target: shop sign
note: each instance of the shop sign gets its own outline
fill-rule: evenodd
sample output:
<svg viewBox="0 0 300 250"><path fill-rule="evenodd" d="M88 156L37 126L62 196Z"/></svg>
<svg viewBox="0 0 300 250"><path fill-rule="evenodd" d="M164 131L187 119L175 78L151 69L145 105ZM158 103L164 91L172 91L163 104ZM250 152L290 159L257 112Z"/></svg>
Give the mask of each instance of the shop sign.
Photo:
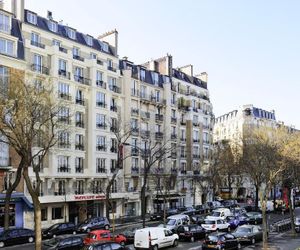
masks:
<svg viewBox="0 0 300 250"><path fill-rule="evenodd" d="M74 198L74 200L78 201L83 200L100 200L105 199L105 195L75 195Z"/></svg>

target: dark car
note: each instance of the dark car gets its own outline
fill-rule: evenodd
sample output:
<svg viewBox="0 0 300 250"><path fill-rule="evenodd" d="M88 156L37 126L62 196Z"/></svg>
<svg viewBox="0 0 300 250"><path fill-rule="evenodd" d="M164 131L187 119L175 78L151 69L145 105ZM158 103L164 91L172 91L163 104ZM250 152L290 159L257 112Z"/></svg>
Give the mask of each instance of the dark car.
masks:
<svg viewBox="0 0 300 250"><path fill-rule="evenodd" d="M295 230L298 234L300 231L300 217L296 217L294 222L295 226Z"/></svg>
<svg viewBox="0 0 300 250"><path fill-rule="evenodd" d="M247 212L245 208L235 207L230 209L233 215L237 216L240 215L246 214Z"/></svg>
<svg viewBox="0 0 300 250"><path fill-rule="evenodd" d="M206 215L194 215L190 217L192 223L200 225L205 223Z"/></svg>
<svg viewBox="0 0 300 250"><path fill-rule="evenodd" d="M95 217L86 220L82 223L78 225L77 231L81 233L85 232L89 232L96 229L102 229L109 230L110 226L108 219L105 217Z"/></svg>
<svg viewBox="0 0 300 250"><path fill-rule="evenodd" d="M180 213L185 214L191 216L196 214L196 209L195 209L192 207L185 207L185 210Z"/></svg>
<svg viewBox="0 0 300 250"><path fill-rule="evenodd" d="M235 200L224 200L222 203L222 205L226 208L228 208L239 207L238 202Z"/></svg>
<svg viewBox="0 0 300 250"><path fill-rule="evenodd" d="M159 212L157 212L150 215L150 219L151 221L162 220L164 215L163 213L165 212L161 211Z"/></svg>
<svg viewBox="0 0 300 250"><path fill-rule="evenodd" d="M177 209L175 208L171 208L167 210L167 217L178 214L179 213L181 212Z"/></svg>
<svg viewBox="0 0 300 250"><path fill-rule="evenodd" d="M248 223L251 224L255 225L260 224L262 224L262 214L259 212L249 212L246 214L248 217Z"/></svg>
<svg viewBox="0 0 300 250"><path fill-rule="evenodd" d="M42 249L45 250L56 250L61 249L68 250L66 249L73 250L77 250L81 249L84 245L82 237L78 236L71 236L69 237L57 237L47 241L43 242L43 245Z"/></svg>
<svg viewBox="0 0 300 250"><path fill-rule="evenodd" d="M238 227L233 234L241 243L249 243L254 244L257 242L262 240L263 234L262 230L259 226L253 225L245 225Z"/></svg>
<svg viewBox="0 0 300 250"><path fill-rule="evenodd" d="M237 228L239 225L240 221L238 216L227 216L225 220L226 220L226 222L230 224L230 228L233 229Z"/></svg>
<svg viewBox="0 0 300 250"><path fill-rule="evenodd" d="M182 226L179 226L177 230L177 234L179 235L179 239L186 240L193 242L198 239L203 239L205 236L207 232L204 228L199 225L186 225Z"/></svg>
<svg viewBox="0 0 300 250"><path fill-rule="evenodd" d="M134 239L135 231L139 228L129 228L131 229L126 229L126 230L121 232L120 235L123 235L126 239L126 244L132 244L134 243Z"/></svg>
<svg viewBox="0 0 300 250"><path fill-rule="evenodd" d="M74 223L57 223L42 231L42 237L45 238L52 238L58 236L56 235L71 234L76 234L76 227Z"/></svg>
<svg viewBox="0 0 300 250"><path fill-rule="evenodd" d="M5 230L0 233L0 248L2 248L9 245L15 245L25 243L30 243L34 242L35 236L34 231L29 229L21 228L17 229L11 229Z"/></svg>
<svg viewBox="0 0 300 250"><path fill-rule="evenodd" d="M246 205L242 207L248 212L252 212L255 211L255 205Z"/></svg>
<svg viewBox="0 0 300 250"><path fill-rule="evenodd" d="M203 250L208 249L206 250L213 249L240 249L241 247L241 245L235 236L229 233L214 233L209 235L208 235L203 243L202 248Z"/></svg>
<svg viewBox="0 0 300 250"><path fill-rule="evenodd" d="M114 242L98 242L84 247L83 249L86 250L130 250L130 248L125 247L118 243Z"/></svg>
<svg viewBox="0 0 300 250"><path fill-rule="evenodd" d="M239 218L239 227L240 225L249 224L249 216L248 218L247 214L242 214L244 215L240 215Z"/></svg>
<svg viewBox="0 0 300 250"><path fill-rule="evenodd" d="M194 207L196 211L194 212L197 214L204 214L208 212L209 208L207 205L197 205Z"/></svg>

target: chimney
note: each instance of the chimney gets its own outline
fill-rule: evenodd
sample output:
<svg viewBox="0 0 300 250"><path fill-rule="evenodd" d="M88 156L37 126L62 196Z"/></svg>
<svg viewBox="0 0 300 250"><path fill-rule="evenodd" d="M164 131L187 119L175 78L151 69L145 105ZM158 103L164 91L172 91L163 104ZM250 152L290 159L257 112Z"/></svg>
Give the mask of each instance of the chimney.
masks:
<svg viewBox="0 0 300 250"><path fill-rule="evenodd" d="M9 12L13 14L15 18L21 21L24 21L24 0L2 0L2 7L4 10Z"/></svg>
<svg viewBox="0 0 300 250"><path fill-rule="evenodd" d="M118 56L118 32L116 29L109 32L104 33L104 34L99 36L98 39L102 41L106 42L113 47L114 55L117 56Z"/></svg>
<svg viewBox="0 0 300 250"><path fill-rule="evenodd" d="M52 13L52 12L48 10L47 13L47 17L49 20L53 20Z"/></svg>
<svg viewBox="0 0 300 250"><path fill-rule="evenodd" d="M189 64L191 65L187 65L179 68L180 71L190 76L193 76L193 65Z"/></svg>
<svg viewBox="0 0 300 250"><path fill-rule="evenodd" d="M202 81L207 83L208 79L208 74L206 72L202 72L201 74L200 72L200 75L195 76L200 79Z"/></svg>

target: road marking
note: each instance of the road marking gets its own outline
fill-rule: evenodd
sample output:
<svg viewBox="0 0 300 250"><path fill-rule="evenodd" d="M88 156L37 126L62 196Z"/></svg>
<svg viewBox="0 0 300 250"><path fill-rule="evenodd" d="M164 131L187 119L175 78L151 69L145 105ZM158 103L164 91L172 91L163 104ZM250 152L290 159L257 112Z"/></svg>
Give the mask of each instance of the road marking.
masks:
<svg viewBox="0 0 300 250"><path fill-rule="evenodd" d="M196 246L198 247L187 248L190 250L197 250L203 248L200 246Z"/></svg>

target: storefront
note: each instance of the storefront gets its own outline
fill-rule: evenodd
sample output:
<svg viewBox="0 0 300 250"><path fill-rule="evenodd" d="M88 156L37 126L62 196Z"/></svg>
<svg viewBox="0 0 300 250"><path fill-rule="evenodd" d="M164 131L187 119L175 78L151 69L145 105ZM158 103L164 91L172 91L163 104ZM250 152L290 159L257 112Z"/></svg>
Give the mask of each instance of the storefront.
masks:
<svg viewBox="0 0 300 250"><path fill-rule="evenodd" d="M176 208L180 206L182 205L180 204L184 204L184 196L179 194L170 194L165 196L163 195L158 194L153 197L153 203L154 211L157 212L163 211L164 207L164 202L167 209L170 208Z"/></svg>
<svg viewBox="0 0 300 250"><path fill-rule="evenodd" d="M33 207L29 200L25 197L23 193L12 193L12 195L9 206L9 226L14 227L24 227L24 212L33 209ZM4 210L5 200L5 192L4 194L0 194L0 228L4 226L4 214L5 208Z"/></svg>

